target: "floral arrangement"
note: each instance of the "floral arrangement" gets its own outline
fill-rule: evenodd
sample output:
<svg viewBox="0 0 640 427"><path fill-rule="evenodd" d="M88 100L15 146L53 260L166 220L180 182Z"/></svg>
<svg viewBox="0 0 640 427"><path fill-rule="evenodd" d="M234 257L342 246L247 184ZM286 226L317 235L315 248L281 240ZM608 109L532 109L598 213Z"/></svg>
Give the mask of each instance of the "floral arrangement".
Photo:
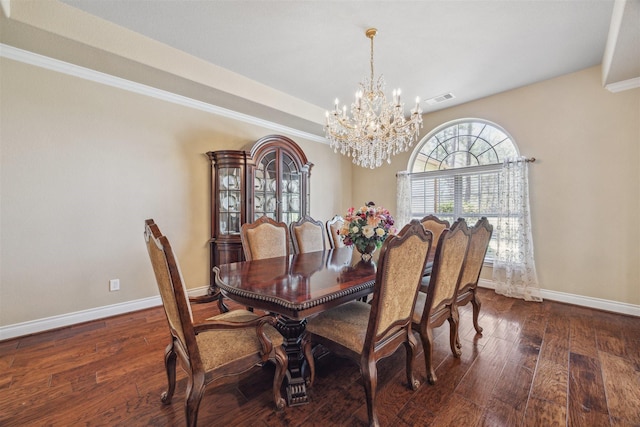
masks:
<svg viewBox="0 0 640 427"><path fill-rule="evenodd" d="M349 246L354 245L361 254L370 254L377 248L379 248L389 235L394 235L397 231L394 225L394 219L387 209L380 207L376 207L374 202L369 202L356 210L353 206L349 209L346 215L344 224L339 233L342 238L345 245Z"/></svg>

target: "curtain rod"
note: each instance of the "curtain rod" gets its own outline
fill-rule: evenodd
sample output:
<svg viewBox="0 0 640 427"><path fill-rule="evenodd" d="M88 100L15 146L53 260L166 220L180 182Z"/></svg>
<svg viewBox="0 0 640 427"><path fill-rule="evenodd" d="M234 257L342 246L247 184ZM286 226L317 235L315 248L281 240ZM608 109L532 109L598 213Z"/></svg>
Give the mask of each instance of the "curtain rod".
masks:
<svg viewBox="0 0 640 427"><path fill-rule="evenodd" d="M531 163L536 161L536 159L535 157L531 157L529 158L525 158L524 161L528 163L532 162ZM516 162L520 161L520 159L516 160L513 160L509 161L509 163Z"/></svg>
<svg viewBox="0 0 640 427"><path fill-rule="evenodd" d="M411 175L414 174L408 171L398 171L396 174L396 178L400 175ZM524 161L528 163L532 163L536 161L536 157L528 157L530 158L525 158ZM485 166L489 167L491 166L500 165L500 163L495 163L497 164L486 165L482 165ZM518 160L514 161L510 161L509 163L514 163L518 161ZM464 168L457 168L460 169L466 169ZM426 173L424 172L417 172L420 173ZM435 171L429 171L432 172L437 172Z"/></svg>

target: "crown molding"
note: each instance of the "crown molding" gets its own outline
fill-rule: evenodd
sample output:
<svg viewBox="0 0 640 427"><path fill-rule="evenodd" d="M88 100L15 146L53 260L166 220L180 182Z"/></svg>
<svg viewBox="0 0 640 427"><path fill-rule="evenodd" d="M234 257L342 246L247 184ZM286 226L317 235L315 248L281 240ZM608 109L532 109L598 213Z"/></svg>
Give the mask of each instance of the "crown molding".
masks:
<svg viewBox="0 0 640 427"><path fill-rule="evenodd" d="M636 77L638 78L634 78L622 81L608 84L604 87L612 93L617 93L623 91L631 89L640 88L640 77Z"/></svg>
<svg viewBox="0 0 640 427"><path fill-rule="evenodd" d="M0 0L0 7L7 18L10 18L11 16L11 8L10 1L12 0Z"/></svg>
<svg viewBox="0 0 640 427"><path fill-rule="evenodd" d="M228 118L249 124L263 127L279 133L284 133L294 136L329 145L328 140L321 136L241 113L187 97L139 83L73 64L4 44L0 44L0 56L5 58L83 79L172 103Z"/></svg>

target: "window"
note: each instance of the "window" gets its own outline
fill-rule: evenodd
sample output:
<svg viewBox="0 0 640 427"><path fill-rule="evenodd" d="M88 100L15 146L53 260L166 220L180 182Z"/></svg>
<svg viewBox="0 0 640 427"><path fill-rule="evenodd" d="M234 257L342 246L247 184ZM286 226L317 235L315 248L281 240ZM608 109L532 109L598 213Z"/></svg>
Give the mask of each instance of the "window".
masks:
<svg viewBox="0 0 640 427"><path fill-rule="evenodd" d="M499 208L498 201L499 176L502 163L506 158L518 156L518 151L510 136L496 124L481 119L463 119L440 126L427 135L418 145L412 155L409 166L411 185L411 217L419 219L429 214L433 214L452 223L459 217L464 217L471 227L481 216L486 216L494 228ZM494 233L487 254L487 259L492 260L496 249Z"/></svg>

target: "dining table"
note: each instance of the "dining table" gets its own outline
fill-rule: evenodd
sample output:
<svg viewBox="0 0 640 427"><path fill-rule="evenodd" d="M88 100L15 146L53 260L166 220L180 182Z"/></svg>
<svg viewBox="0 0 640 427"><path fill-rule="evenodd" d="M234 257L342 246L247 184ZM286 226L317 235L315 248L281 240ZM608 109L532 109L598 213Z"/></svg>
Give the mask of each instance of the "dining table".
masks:
<svg viewBox="0 0 640 427"><path fill-rule="evenodd" d="M283 346L288 358L287 385L287 400L289 407L309 403L307 390L309 373L306 364L303 351L303 341L308 317L344 303L367 297L373 290L376 277L376 256L367 261L363 260L358 252L349 246L339 248L272 258L238 262L213 267L216 285L225 297L255 310L263 310L276 316L277 320L276 328L284 337Z"/></svg>

